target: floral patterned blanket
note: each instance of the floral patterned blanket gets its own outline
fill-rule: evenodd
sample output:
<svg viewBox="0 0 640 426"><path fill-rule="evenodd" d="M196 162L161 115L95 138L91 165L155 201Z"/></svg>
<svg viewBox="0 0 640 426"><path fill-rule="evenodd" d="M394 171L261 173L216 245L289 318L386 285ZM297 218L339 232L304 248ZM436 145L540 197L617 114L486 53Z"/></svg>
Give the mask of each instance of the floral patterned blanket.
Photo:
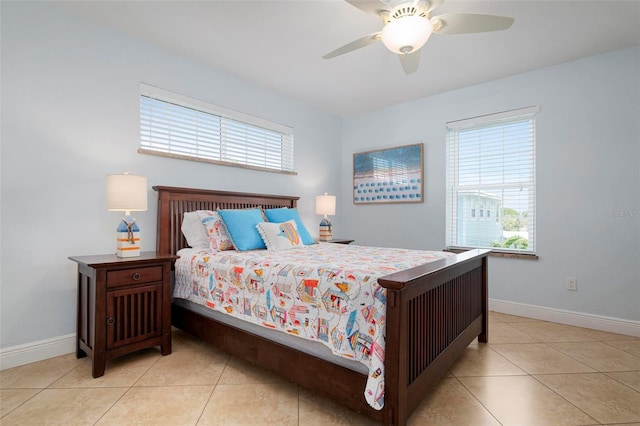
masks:
<svg viewBox="0 0 640 426"><path fill-rule="evenodd" d="M337 355L361 362L369 368L369 374L365 394L366 401L376 410L384 406L384 376L386 289L378 285L377 278L395 272L447 257L449 253L321 243L288 250L274 251L259 250L243 252L233 251L219 251L213 252L191 249L180 251L181 258L176 262L176 279L173 296L189 300L253 323L311 340L321 342Z"/></svg>

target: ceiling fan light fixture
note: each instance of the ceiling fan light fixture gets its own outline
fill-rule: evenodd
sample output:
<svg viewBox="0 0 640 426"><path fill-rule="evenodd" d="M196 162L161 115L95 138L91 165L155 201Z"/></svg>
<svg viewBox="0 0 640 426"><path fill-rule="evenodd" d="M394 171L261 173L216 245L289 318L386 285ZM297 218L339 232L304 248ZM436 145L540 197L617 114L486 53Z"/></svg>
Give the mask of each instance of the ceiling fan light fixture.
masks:
<svg viewBox="0 0 640 426"><path fill-rule="evenodd" d="M432 25L429 19L423 17L412 15L414 16L405 16L391 21L382 29L381 38L384 45L393 52L399 54L408 54L418 50L427 42L433 30Z"/></svg>

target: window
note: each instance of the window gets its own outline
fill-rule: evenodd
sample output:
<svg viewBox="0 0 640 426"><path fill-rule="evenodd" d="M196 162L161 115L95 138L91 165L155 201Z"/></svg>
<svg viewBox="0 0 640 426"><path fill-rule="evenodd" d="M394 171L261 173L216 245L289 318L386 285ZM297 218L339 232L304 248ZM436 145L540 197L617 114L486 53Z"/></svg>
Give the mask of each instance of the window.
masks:
<svg viewBox="0 0 640 426"><path fill-rule="evenodd" d="M150 86L141 83L140 88L140 146L138 152L227 165L233 165L262 170L294 173L293 154L293 132L292 128L226 109L194 99Z"/></svg>
<svg viewBox="0 0 640 426"><path fill-rule="evenodd" d="M447 168L446 243L449 248L490 248L499 251L535 254L535 117L539 107L531 107L522 109L447 123ZM496 210L496 221L468 220L474 215L476 205L482 205L487 211Z"/></svg>

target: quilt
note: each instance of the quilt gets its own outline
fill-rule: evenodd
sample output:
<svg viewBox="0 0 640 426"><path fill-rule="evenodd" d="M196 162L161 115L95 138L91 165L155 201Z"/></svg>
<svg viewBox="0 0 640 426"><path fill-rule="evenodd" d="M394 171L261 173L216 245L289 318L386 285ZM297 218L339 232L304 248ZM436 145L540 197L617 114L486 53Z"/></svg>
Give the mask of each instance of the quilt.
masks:
<svg viewBox="0 0 640 426"><path fill-rule="evenodd" d="M324 344L336 355L358 361L367 366L369 371L364 397L369 405L378 410L384 406L384 375L386 290L376 282L379 277L447 257L450 253L322 243L288 250L274 251L259 250L244 252L230 251L182 250L175 271L174 297L186 299L250 322Z"/></svg>

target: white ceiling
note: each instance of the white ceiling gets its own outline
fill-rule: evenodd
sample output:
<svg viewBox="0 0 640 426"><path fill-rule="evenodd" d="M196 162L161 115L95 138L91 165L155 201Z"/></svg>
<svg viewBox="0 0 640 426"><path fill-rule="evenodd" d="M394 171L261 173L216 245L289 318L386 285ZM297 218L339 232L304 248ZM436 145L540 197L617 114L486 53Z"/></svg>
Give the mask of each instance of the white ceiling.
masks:
<svg viewBox="0 0 640 426"><path fill-rule="evenodd" d="M109 1L53 1L55 6L149 42L319 108L331 114L347 116L479 83L640 43L640 0L563 0L529 0L471 1L449 0L435 10L434 16L445 12L484 13L515 17L515 21L510 30L490 33L457 35L433 35L422 49L420 69L412 75L405 75L396 56L379 43L330 60L321 59L322 55L367 34L380 30L382 22L341 0L185 1Z"/></svg>

